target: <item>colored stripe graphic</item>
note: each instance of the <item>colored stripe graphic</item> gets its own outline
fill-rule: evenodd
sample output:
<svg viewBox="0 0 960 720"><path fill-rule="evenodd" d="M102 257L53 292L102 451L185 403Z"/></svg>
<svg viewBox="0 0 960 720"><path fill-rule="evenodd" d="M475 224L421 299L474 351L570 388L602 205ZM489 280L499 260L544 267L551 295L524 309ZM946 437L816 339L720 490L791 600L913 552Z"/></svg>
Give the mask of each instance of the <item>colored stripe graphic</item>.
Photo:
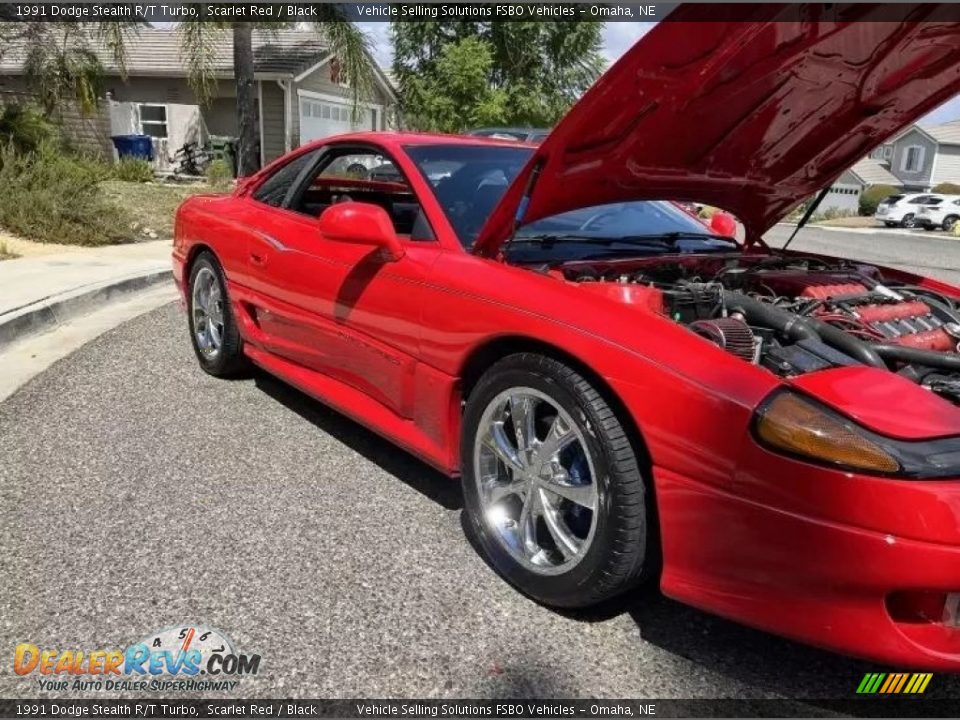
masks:
<svg viewBox="0 0 960 720"><path fill-rule="evenodd" d="M932 673L866 673L856 690L857 694L921 694L925 692L932 678Z"/></svg>

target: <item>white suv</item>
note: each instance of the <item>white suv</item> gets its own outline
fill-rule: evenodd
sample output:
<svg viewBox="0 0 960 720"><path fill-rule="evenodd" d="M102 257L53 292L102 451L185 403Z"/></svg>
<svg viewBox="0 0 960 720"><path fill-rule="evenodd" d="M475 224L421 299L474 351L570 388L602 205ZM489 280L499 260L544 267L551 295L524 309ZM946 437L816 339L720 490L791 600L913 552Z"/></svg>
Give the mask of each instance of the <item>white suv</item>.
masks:
<svg viewBox="0 0 960 720"><path fill-rule="evenodd" d="M921 207L915 218L916 224L929 231L937 229L942 229L948 232L952 230L955 224L960 217L960 196L954 195L944 195L929 201Z"/></svg>
<svg viewBox="0 0 960 720"><path fill-rule="evenodd" d="M921 194L899 194L889 196L878 205L874 218L885 223L889 227L898 226L908 228L914 227L916 223L916 216L921 207L929 201L939 196L928 193Z"/></svg>

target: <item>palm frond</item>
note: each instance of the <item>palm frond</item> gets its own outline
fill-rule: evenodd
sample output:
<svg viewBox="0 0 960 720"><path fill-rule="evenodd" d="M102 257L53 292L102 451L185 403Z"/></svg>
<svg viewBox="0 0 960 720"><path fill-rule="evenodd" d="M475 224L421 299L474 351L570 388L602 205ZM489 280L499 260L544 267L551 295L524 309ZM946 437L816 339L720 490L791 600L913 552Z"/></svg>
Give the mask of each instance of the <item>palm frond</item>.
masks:
<svg viewBox="0 0 960 720"><path fill-rule="evenodd" d="M131 35L136 35L144 24L140 22L102 22L94 24L93 34L109 51L122 79L126 80L127 40Z"/></svg>
<svg viewBox="0 0 960 720"><path fill-rule="evenodd" d="M227 33L225 24L203 21L187 21L179 23L177 31L180 42L180 50L188 70L188 82L199 104L206 107L216 94L217 84L215 65L217 42Z"/></svg>
<svg viewBox="0 0 960 720"><path fill-rule="evenodd" d="M361 29L345 19L345 14L340 6L330 4L314 5L320 19L312 24L319 36L326 41L332 54L336 57L344 80L351 89L354 119L358 119L360 111L360 103L373 97L376 80L375 75L375 62L371 53L369 40Z"/></svg>

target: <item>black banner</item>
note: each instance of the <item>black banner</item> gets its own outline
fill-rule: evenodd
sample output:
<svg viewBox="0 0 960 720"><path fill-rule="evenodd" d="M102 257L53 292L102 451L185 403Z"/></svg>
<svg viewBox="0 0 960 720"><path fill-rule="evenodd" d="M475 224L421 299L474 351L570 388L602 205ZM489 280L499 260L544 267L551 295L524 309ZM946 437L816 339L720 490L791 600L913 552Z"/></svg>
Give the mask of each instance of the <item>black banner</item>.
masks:
<svg viewBox="0 0 960 720"><path fill-rule="evenodd" d="M420 2L391 3L360 1L351 3L292 0L285 2L211 2L205 0L183 0L179 2L101 2L82 0L67 2L0 0L0 20L18 22L182 22L186 21L285 22L319 20L321 5L336 5L344 19L354 22L411 22L449 20L505 22L510 21L559 21L650 22L669 21L678 3L600 2L547 2L524 0L490 3L424 1ZM960 21L960 2L939 4L867 3L770 3L762 19L767 22L806 20L820 22L901 22L905 17L920 22ZM688 22L732 22L757 20L757 5L747 3L695 3L687 7L684 20Z"/></svg>
<svg viewBox="0 0 960 720"><path fill-rule="evenodd" d="M65 718L88 717L167 718L271 717L318 718L493 718L498 719L692 717L829 717L847 715L862 717L956 717L960 708L960 700L908 698L838 700L751 700L747 699L695 700L511 700L507 699L397 700L338 699L294 700L183 700L157 699L111 700L0 700L0 718Z"/></svg>

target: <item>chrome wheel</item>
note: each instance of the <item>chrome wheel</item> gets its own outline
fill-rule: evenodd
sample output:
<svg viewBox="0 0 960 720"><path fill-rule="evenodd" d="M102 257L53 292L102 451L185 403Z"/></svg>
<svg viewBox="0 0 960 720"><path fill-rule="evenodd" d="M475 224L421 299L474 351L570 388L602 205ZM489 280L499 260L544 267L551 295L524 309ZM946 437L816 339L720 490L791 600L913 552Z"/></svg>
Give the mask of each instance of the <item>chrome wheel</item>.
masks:
<svg viewBox="0 0 960 720"><path fill-rule="evenodd" d="M192 316L194 333L198 349L206 357L212 359L219 354L223 342L224 318L223 296L218 279L211 267L202 267L196 274L192 291Z"/></svg>
<svg viewBox="0 0 960 720"><path fill-rule="evenodd" d="M483 522L511 555L526 568L539 574L552 575L568 571L583 558L590 546L596 530L598 498L594 462L582 432L568 413L546 394L530 387L517 387L501 392L484 409L474 441L474 475L483 514Z"/></svg>

